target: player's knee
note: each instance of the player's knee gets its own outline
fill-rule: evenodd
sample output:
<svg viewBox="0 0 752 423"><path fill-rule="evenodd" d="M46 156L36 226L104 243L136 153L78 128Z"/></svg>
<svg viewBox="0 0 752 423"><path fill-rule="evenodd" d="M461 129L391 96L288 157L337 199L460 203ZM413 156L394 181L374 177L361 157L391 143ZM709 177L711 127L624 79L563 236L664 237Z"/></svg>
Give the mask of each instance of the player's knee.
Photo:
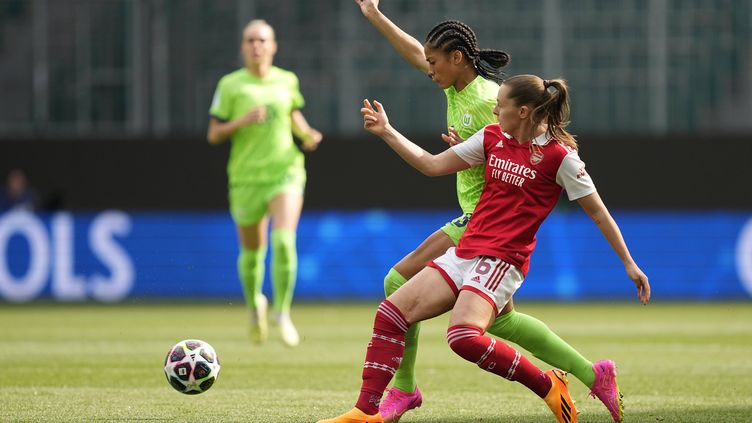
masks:
<svg viewBox="0 0 752 423"><path fill-rule="evenodd" d="M242 248L238 256L237 265L239 269L253 270L260 266L263 259L263 252L260 250L253 250Z"/></svg>
<svg viewBox="0 0 752 423"><path fill-rule="evenodd" d="M388 300L385 300L378 306L374 322L374 331L376 332L400 335L404 336L404 334L409 330L410 325L402 311Z"/></svg>
<svg viewBox="0 0 752 423"><path fill-rule="evenodd" d="M296 240L295 233L287 230L280 229L272 230L271 239L272 248L274 253L284 256L291 256L295 254L295 247Z"/></svg>
<svg viewBox="0 0 752 423"><path fill-rule="evenodd" d="M447 334L447 341L451 349L460 356L468 360L473 361L477 358L473 352L476 348L473 347L477 338L481 336L483 332L480 328L472 326L462 325L448 327Z"/></svg>

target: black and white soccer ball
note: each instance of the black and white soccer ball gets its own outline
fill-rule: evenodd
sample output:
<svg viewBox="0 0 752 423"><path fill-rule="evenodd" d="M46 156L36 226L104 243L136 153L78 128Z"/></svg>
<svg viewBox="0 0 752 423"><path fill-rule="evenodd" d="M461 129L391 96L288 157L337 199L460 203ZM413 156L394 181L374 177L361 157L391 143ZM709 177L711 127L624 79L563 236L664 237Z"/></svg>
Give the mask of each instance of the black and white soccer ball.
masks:
<svg viewBox="0 0 752 423"><path fill-rule="evenodd" d="M172 347L165 358L164 371L170 385L179 392L191 395L199 394L206 391L212 387L216 381L220 370L219 359L213 347L208 342L192 339L188 339L179 342Z"/></svg>

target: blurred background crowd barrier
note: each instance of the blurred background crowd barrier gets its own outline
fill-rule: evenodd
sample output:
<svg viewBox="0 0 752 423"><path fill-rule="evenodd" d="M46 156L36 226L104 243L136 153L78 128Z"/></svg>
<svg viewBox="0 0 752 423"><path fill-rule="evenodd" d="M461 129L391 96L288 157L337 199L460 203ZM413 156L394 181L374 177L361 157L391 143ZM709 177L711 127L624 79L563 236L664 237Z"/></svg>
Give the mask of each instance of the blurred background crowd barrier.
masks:
<svg viewBox="0 0 752 423"><path fill-rule="evenodd" d="M358 132L357 106L362 98L377 96L385 101L402 128L415 132L435 132L444 115L436 105L444 99L440 91L410 68L366 21L353 1L247 0L1 0L0 5L0 79L3 100L0 112L0 131L30 136L101 136L191 134L204 130L208 107L218 78L238 65L240 29L252 18L265 18L275 27L280 49L275 62L298 73L309 107L305 112L324 132L346 134ZM408 32L422 40L433 25L448 18L462 19L476 30L481 47L505 49L513 57L508 74L535 73L547 78L566 77L573 90L573 127L575 132L618 131L659 134L724 129L752 130L752 4L747 0L509 0L385 0L380 7Z"/></svg>
<svg viewBox="0 0 752 423"><path fill-rule="evenodd" d="M227 210L225 166L228 148L210 148L204 139L210 102L219 77L241 66L238 52L240 30L251 18L264 18L275 27L280 49L274 64L297 72L307 104L304 114L326 137L319 151L306 156L309 180L299 236L300 274L296 296L300 299L368 299L381 297L381 279L391 265L457 212L453 177L428 179L409 168L375 138L363 132L358 110L363 97L380 99L388 108L394 124L434 153L444 148L437 135L445 129L445 99L434 83L406 64L368 23L352 0L0 0L0 177L7 178L0 199L0 267L0 300L25 301L36 299L122 301L131 298L240 298L241 292L235 274L236 237ZM748 299L752 290L752 30L752 2L745 0L513 0L382 0L381 9L420 41L439 20L460 19L476 30L481 47L505 49L513 56L507 74L534 73L548 78L565 77L572 88L572 131L580 136L581 154L603 197L616 216L637 259L651 278L657 299ZM633 289L613 254L584 214L564 201L542 228L530 275L519 295L537 299L633 299Z"/></svg>

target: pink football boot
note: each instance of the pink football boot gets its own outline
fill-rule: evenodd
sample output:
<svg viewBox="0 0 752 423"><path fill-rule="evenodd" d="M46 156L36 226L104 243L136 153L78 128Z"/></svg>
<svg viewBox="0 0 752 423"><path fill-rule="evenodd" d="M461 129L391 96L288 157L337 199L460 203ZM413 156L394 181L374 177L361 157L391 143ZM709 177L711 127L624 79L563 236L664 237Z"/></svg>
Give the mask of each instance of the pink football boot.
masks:
<svg viewBox="0 0 752 423"><path fill-rule="evenodd" d="M590 394L593 398L598 398L606 406L615 422L621 422L623 418L623 405L622 396L616 381L616 367L614 362L610 360L603 360L595 363L593 366L595 373L595 380L591 389Z"/></svg>
<svg viewBox="0 0 752 423"><path fill-rule="evenodd" d="M379 411L385 423L394 423L398 422L402 415L409 410L420 407L422 403L422 396L420 391L417 387L413 393L406 393L397 388L393 387L388 390L386 396L380 404Z"/></svg>

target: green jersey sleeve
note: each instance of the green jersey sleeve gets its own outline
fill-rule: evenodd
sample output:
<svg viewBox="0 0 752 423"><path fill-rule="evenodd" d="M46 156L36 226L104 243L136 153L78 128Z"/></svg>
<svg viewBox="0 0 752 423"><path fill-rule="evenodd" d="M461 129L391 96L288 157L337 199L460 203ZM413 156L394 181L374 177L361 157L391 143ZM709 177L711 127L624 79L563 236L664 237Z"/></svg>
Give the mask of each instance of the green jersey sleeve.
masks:
<svg viewBox="0 0 752 423"><path fill-rule="evenodd" d="M291 78L290 87L290 91L292 95L292 109L295 110L303 108L305 104L305 101L299 87L299 81L298 77L294 74L290 72Z"/></svg>
<svg viewBox="0 0 752 423"><path fill-rule="evenodd" d="M232 115L232 111L231 107L232 101L231 95L228 89L227 78L222 78L219 82L215 91L209 112L210 116L214 117L223 121L229 121Z"/></svg>

